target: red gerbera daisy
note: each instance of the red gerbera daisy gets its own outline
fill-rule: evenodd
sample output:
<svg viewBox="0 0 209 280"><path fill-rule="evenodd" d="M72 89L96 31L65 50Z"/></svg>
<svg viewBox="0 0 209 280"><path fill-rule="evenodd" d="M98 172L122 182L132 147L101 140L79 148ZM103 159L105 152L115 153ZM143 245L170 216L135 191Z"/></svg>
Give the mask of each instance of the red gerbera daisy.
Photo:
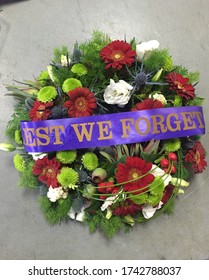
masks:
<svg viewBox="0 0 209 280"><path fill-rule="evenodd" d="M68 113L70 117L77 117L90 116L96 108L97 107L96 100L93 93L87 88L83 88L77 88L69 92L68 91L69 100L64 103L64 107L69 108Z"/></svg>
<svg viewBox="0 0 209 280"><path fill-rule="evenodd" d="M165 106L158 100L154 100L151 98L147 98L149 99L146 99L139 103L136 103L135 107L130 110L132 111L143 110L152 109L161 108Z"/></svg>
<svg viewBox="0 0 209 280"><path fill-rule="evenodd" d="M120 203L117 207L117 208L114 209L113 212L114 215L125 216L129 214L131 215L135 215L137 212L141 211L142 207L141 205L136 204L132 201L130 199L126 199L125 201Z"/></svg>
<svg viewBox="0 0 209 280"><path fill-rule="evenodd" d="M106 64L106 67L104 68L108 68L112 67L112 68L120 70L121 69L123 65L128 65L130 66L134 61L135 55L136 57L136 52L132 49L131 45L123 41L117 40L112 42L103 48L100 53L101 58L103 59Z"/></svg>
<svg viewBox="0 0 209 280"><path fill-rule="evenodd" d="M34 103L32 108L30 109L29 114L30 120L34 121L45 120L48 118L51 113L51 110L48 108L53 106L53 102L44 103L36 100Z"/></svg>
<svg viewBox="0 0 209 280"><path fill-rule="evenodd" d="M49 188L51 186L54 188L58 187L58 183L57 176L60 172L60 168L61 164L54 158L50 160L46 157L42 158L44 159L38 159L35 163L32 171L34 175L39 175L38 179L42 182L46 184Z"/></svg>
<svg viewBox="0 0 209 280"><path fill-rule="evenodd" d="M119 163L117 167L116 178L117 178L117 182L122 184L124 190L130 192L128 191L133 191L133 194L137 194L142 193L147 190L146 186L151 183L154 179L154 175L153 174L149 174L145 175L147 173L151 170L152 166L152 163L146 161L138 157L133 157L131 156L126 159L125 165L124 163ZM127 183L124 183L128 181L132 181Z"/></svg>
<svg viewBox="0 0 209 280"><path fill-rule="evenodd" d="M207 167L207 163L205 160L205 150L200 141L196 141L192 148L189 150L185 157L185 161L188 162L192 164L192 167L195 173L202 173L205 168Z"/></svg>
<svg viewBox="0 0 209 280"><path fill-rule="evenodd" d="M181 75L175 72L170 72L165 78L167 82L168 82L170 86L170 90L172 90L176 91L179 96L183 97L188 100L189 99L191 99L195 97L195 88L190 84L188 84L189 79L187 78L185 78Z"/></svg>

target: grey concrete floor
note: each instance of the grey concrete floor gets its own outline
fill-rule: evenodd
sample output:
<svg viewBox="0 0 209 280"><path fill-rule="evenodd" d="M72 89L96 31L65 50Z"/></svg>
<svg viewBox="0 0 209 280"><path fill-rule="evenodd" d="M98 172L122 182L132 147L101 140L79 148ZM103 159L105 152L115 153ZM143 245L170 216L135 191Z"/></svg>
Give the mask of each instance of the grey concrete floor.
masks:
<svg viewBox="0 0 209 280"><path fill-rule="evenodd" d="M0 142L5 142L4 130L13 110L12 98L3 96L6 92L4 84L11 84L13 80L31 79L47 66L51 59L53 48L66 44L71 49L75 41L83 41L90 38L92 31L98 29L108 34L114 39L123 39L125 34L128 40L134 36L140 41L155 39L159 40L162 48L168 48L176 64L181 64L193 71L200 70L201 78L197 90L200 95L207 98L204 106L205 118L208 128L209 122L208 98L209 84L209 0L80 0L30 0L1 6L0 19L0 132ZM195 177L185 194L177 200L175 213L171 216L164 215L146 224L136 226L128 235L122 232L111 240L106 240L101 233L90 234L87 227L75 222L64 223L52 227L46 223L36 202L37 194L16 187L18 176L12 164L13 154L0 152L0 259L100 259L192 259L209 259L209 192L208 171ZM209 145L209 138L207 133L201 140L208 151Z"/></svg>

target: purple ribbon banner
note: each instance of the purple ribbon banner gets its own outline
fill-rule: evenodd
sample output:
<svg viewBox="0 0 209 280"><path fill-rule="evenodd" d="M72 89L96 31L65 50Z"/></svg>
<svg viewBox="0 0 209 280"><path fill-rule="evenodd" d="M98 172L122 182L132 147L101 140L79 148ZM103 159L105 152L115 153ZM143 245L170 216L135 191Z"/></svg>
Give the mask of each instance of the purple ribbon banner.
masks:
<svg viewBox="0 0 209 280"><path fill-rule="evenodd" d="M40 121L31 122L21 121L21 128L24 145L27 152L50 152L62 150L71 150L83 148L92 148L102 146L106 146L144 142L154 139L157 140L184 137L203 134L205 133L205 125L202 107L198 106L189 106L187 107L178 107L154 109L139 111L100 115L85 117L60 119Z"/></svg>

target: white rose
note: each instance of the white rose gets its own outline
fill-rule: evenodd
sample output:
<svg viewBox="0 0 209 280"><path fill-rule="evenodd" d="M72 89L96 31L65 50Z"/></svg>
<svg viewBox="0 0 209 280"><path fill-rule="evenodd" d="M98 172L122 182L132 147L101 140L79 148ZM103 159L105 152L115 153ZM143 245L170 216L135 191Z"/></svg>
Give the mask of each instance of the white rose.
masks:
<svg viewBox="0 0 209 280"><path fill-rule="evenodd" d="M124 107L128 102L131 96L130 97L130 93L133 88L132 86L123 80L119 80L119 82L115 83L115 81L111 79L110 80L110 84L105 90L104 95L104 99L106 103L114 105L113 104L120 106L118 107Z"/></svg>
<svg viewBox="0 0 209 280"><path fill-rule="evenodd" d="M146 58L147 57L149 53L153 50L158 49L160 44L157 40L149 40L151 41L143 42L141 43L136 45L136 50L137 58L140 62L144 56L144 54Z"/></svg>

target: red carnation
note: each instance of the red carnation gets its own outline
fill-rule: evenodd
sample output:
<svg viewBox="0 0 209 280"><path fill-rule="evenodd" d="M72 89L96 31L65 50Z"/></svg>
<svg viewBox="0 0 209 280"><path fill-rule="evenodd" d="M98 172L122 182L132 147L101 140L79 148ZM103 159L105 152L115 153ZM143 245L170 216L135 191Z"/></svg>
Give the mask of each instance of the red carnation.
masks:
<svg viewBox="0 0 209 280"><path fill-rule="evenodd" d="M108 68L112 67L112 68L120 70L124 64L130 66L134 61L135 55L136 57L136 52L133 50L131 45L123 41L117 40L112 42L103 48L100 53L101 58L103 59L106 64L106 67L104 68Z"/></svg>
<svg viewBox="0 0 209 280"><path fill-rule="evenodd" d="M183 97L188 100L189 99L191 99L195 97L195 88L190 84L188 84L189 80L188 78L185 78L181 75L175 72L170 72L165 78L167 82L168 82L170 86L170 90L174 90L179 96Z"/></svg>
<svg viewBox="0 0 209 280"><path fill-rule="evenodd" d="M142 206L134 203L134 202L129 199L124 200L126 201L120 203L113 211L113 215L125 216L128 215L134 215L138 212L142 210Z"/></svg>
<svg viewBox="0 0 209 280"><path fill-rule="evenodd" d="M164 204L168 203L167 202L170 198L172 194L175 187L172 185L170 184L165 188L162 199L161 200L163 203Z"/></svg>
<svg viewBox="0 0 209 280"><path fill-rule="evenodd" d="M117 167L116 178L118 183L121 183L124 190L128 192L132 192L132 194L137 194L142 193L148 190L149 189L145 187L149 184L154 180L154 175L152 174L146 174L151 170L152 166L152 163L146 161L138 157L133 157L131 156L127 158L125 163L119 163ZM132 182L127 182L127 181L131 181Z"/></svg>
<svg viewBox="0 0 209 280"><path fill-rule="evenodd" d="M203 171L207 166L207 162L205 161L205 157L206 155L205 150L200 141L196 141L192 148L189 150L185 157L185 161L188 162L192 164L192 167L195 173L202 173Z"/></svg>
<svg viewBox="0 0 209 280"><path fill-rule="evenodd" d="M51 114L51 110L48 108L53 106L53 102L44 103L39 101L35 101L32 108L30 109L29 114L30 120L35 121L46 120L49 116Z"/></svg>
<svg viewBox="0 0 209 280"><path fill-rule="evenodd" d="M93 93L87 88L83 88L85 87L81 88L77 88L69 92L68 91L69 100L64 103L64 107L69 108L68 111L69 116L72 117L77 117L90 116L96 108L97 107L96 100Z"/></svg>
<svg viewBox="0 0 209 280"><path fill-rule="evenodd" d="M139 103L136 103L135 107L131 109L131 111L144 110L151 109L155 109L164 107L164 105L158 100L154 100L150 98L149 98L147 99L146 99Z"/></svg>
<svg viewBox="0 0 209 280"><path fill-rule="evenodd" d="M113 191L114 187L113 183L111 182L103 182L99 184L98 185L98 192L103 193L111 193Z"/></svg>
<svg viewBox="0 0 209 280"><path fill-rule="evenodd" d="M49 187L51 187L50 186L54 188L58 187L58 183L57 176L60 172L60 168L61 164L54 158L50 160L46 157L42 158L44 159L38 159L35 163L33 167L32 173L35 175L39 175L38 179Z"/></svg>
<svg viewBox="0 0 209 280"><path fill-rule="evenodd" d="M115 188L113 182L103 182L99 184L98 185L98 192L102 193L101 194L100 199L106 200L106 198L110 197L105 195L104 194L112 193L113 195L117 194L120 190L120 188L116 187Z"/></svg>

